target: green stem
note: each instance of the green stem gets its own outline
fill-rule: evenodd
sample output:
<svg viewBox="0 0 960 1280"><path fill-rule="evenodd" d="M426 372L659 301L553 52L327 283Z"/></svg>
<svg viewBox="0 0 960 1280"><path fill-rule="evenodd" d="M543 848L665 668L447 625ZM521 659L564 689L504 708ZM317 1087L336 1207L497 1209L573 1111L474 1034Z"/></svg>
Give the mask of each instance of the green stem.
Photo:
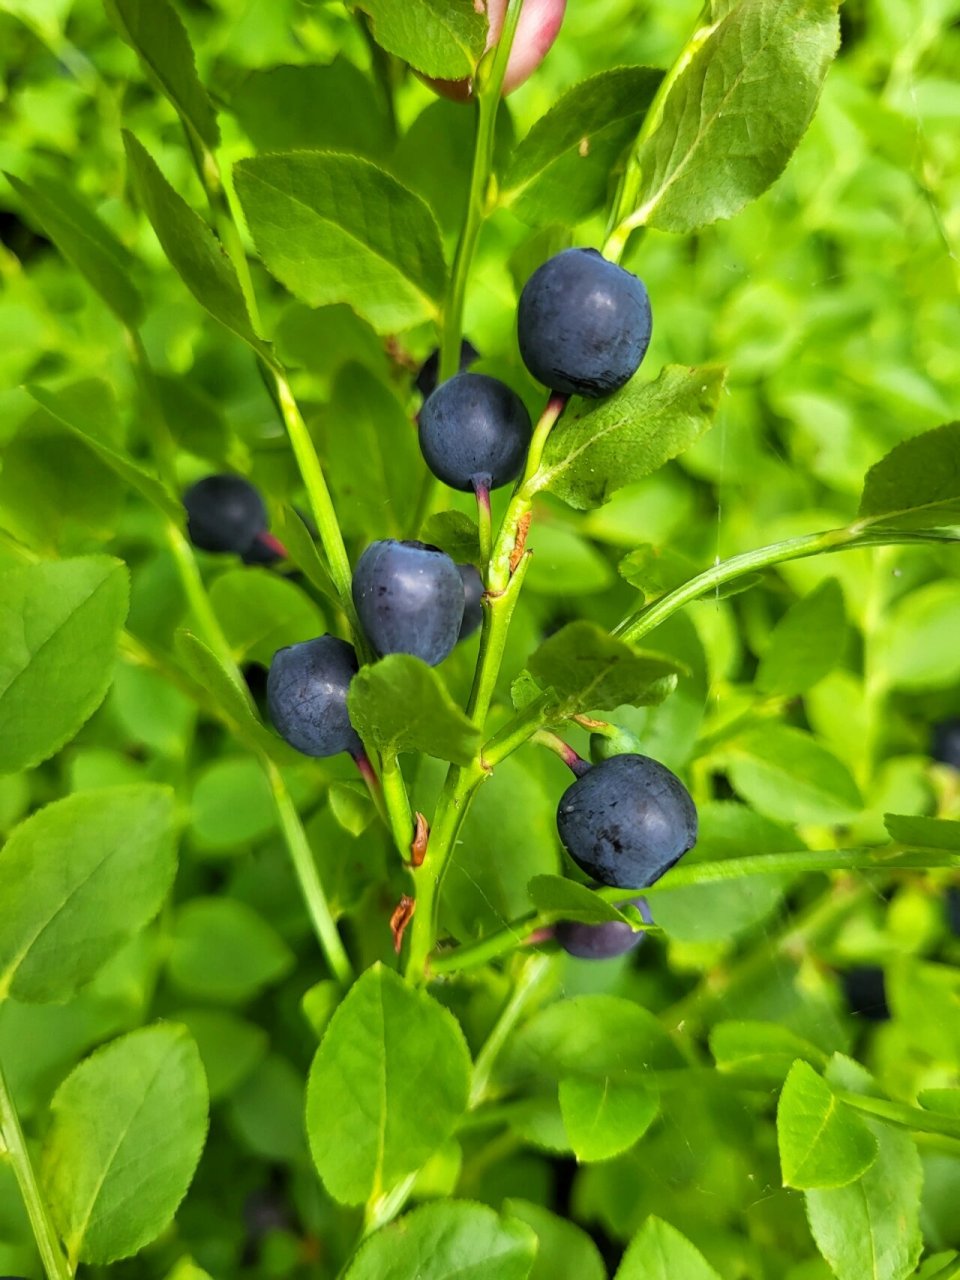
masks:
<svg viewBox="0 0 960 1280"><path fill-rule="evenodd" d="M383 797L390 827L396 846L404 861L409 861L414 831L414 821L404 779L395 753L382 755L380 776Z"/></svg>
<svg viewBox="0 0 960 1280"><path fill-rule="evenodd" d="M165 531L168 544L171 548L178 574L194 618L204 640L216 656L230 677L247 699L248 695L246 684L240 672L230 647L210 602L192 548L181 530L172 522L168 522Z"/></svg>
<svg viewBox="0 0 960 1280"><path fill-rule="evenodd" d="M463 330L463 318L467 285L481 228L490 210L496 122L507 63L518 23L523 0L509 0L499 40L491 59L490 51L486 54L476 77L477 125L467 204L456 248L442 314L438 384L458 373ZM425 471L410 528L417 533L430 511L438 482L431 472Z"/></svg>
<svg viewBox="0 0 960 1280"><path fill-rule="evenodd" d="M353 625L355 634L360 635L351 594L352 572L342 535L322 468L313 443L285 374L278 365L273 370L281 410L294 453L307 493L311 509L326 555L331 575L345 612Z"/></svg>
<svg viewBox="0 0 960 1280"><path fill-rule="evenodd" d="M616 627L613 634L630 643L636 642L688 603L739 577L782 562L854 548L890 545L924 544L933 541L954 542L956 537L945 531L906 531L871 529L859 524L847 527L801 536L744 553L713 566L624 620Z"/></svg>
<svg viewBox="0 0 960 1280"><path fill-rule="evenodd" d="M915 1132L931 1133L960 1140L960 1117L936 1112L886 1099L842 1091L839 1096L847 1105L863 1113Z"/></svg>
<svg viewBox="0 0 960 1280"><path fill-rule="evenodd" d="M21 1193L44 1269L48 1280L70 1280L75 1271L65 1256L47 1206L39 1187L20 1124L18 1115L0 1064L0 1136L3 1148L9 1156Z"/></svg>
<svg viewBox="0 0 960 1280"><path fill-rule="evenodd" d="M549 975L551 967L549 956L530 956L525 962L509 999L478 1055L474 1067L468 1105L471 1110L482 1104L486 1098L494 1065L506 1041L518 1022L526 1007L535 996Z"/></svg>
<svg viewBox="0 0 960 1280"><path fill-rule="evenodd" d="M331 971L342 986L347 987L353 982L353 970L331 912L301 820L277 765L263 756L261 762L272 792L284 840L288 849L301 892L322 950Z"/></svg>

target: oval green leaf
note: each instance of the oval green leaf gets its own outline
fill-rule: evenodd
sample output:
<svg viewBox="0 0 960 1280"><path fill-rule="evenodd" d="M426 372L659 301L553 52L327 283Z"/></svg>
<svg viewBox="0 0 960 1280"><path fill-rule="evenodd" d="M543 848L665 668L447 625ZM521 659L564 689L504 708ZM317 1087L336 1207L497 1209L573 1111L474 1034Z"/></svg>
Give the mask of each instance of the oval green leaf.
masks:
<svg viewBox="0 0 960 1280"><path fill-rule="evenodd" d="M313 1159L329 1193L343 1204L360 1204L391 1189L400 1178L420 1167L451 1134L467 1103L471 1064L465 1038L453 1015L425 992L410 989L398 976L378 963L362 975L332 1016L311 1068L307 1096L307 1127Z"/></svg>
<svg viewBox="0 0 960 1280"><path fill-rule="evenodd" d="M197 1047L183 1027L162 1023L133 1032L109 1044L76 1067L59 1087L51 1103L52 1121L43 1149L40 1174L44 1192L74 1269L78 1261L103 1265L136 1253L168 1227L193 1177L205 1141L208 1121L207 1086Z"/></svg>
<svg viewBox="0 0 960 1280"><path fill-rule="evenodd" d="M128 607L128 573L123 563L103 555L20 567L0 573L0 774L31 767L50 757L73 737L102 701L113 677L117 643Z"/></svg>

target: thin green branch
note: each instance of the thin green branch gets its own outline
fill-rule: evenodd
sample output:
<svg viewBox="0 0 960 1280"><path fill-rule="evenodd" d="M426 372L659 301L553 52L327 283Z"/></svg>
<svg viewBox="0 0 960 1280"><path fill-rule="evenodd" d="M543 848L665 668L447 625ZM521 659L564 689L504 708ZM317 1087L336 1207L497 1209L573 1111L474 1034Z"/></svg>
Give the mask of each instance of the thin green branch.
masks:
<svg viewBox="0 0 960 1280"><path fill-rule="evenodd" d="M301 892L324 955L333 974L343 987L349 986L353 980L353 970L331 912L301 820L277 765L265 757L261 757L261 762L270 785L285 842L290 855Z"/></svg>
<svg viewBox="0 0 960 1280"><path fill-rule="evenodd" d="M46 1204L39 1187L14 1102L0 1064L0 1137L3 1149L9 1157L21 1193L44 1269L48 1280L70 1280L75 1271L66 1258Z"/></svg>
<svg viewBox="0 0 960 1280"><path fill-rule="evenodd" d="M549 976L551 967L549 956L535 955L526 960L514 986L510 997L476 1058L473 1072L468 1107L473 1109L481 1105L488 1095L489 1085L495 1063L509 1036L522 1016L526 1008L539 992Z"/></svg>

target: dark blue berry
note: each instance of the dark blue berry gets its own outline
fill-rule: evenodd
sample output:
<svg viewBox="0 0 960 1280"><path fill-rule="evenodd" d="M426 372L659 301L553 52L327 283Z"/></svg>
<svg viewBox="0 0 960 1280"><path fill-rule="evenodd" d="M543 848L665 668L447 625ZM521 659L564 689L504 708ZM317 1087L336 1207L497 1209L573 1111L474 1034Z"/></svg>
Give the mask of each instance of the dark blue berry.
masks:
<svg viewBox="0 0 960 1280"><path fill-rule="evenodd" d="M248 552L257 537L267 526L267 515L263 501L258 491L250 482L239 476L225 474L208 476L193 485L184 493L184 504L188 519L188 532L191 542L198 548L209 551L243 553Z"/></svg>
<svg viewBox="0 0 960 1280"><path fill-rule="evenodd" d="M461 373L440 385L424 404L419 417L419 438L421 450L429 468L440 479L453 488L469 492L479 480L494 489L515 479L522 468L532 433L530 417L522 400L508 386L496 379L483 374Z"/></svg>
<svg viewBox="0 0 960 1280"><path fill-rule="evenodd" d="M518 311L518 336L521 355L530 373L547 387L557 392L591 397L604 397L625 384L636 372L649 346L652 324L650 303L643 281L590 249L568 249L551 258L534 272L522 290Z"/></svg>
<svg viewBox="0 0 960 1280"><path fill-rule="evenodd" d="M425 400L436 388L438 379L440 355L439 349L435 349L428 357L417 374L414 385ZM459 366L459 372L463 372L480 358L480 354L469 340L464 338L461 342Z"/></svg>
<svg viewBox="0 0 960 1280"><path fill-rule="evenodd" d="M482 599L484 592L484 586L482 576L473 564L459 564L457 567L463 583L465 603L458 639L463 640L479 628L482 622Z"/></svg>
<svg viewBox="0 0 960 1280"><path fill-rule="evenodd" d="M437 665L450 653L458 639L465 603L464 585L456 565L450 557L437 548L415 541L391 540L375 542L363 553L356 567L352 585L353 597L361 624L371 644L378 654L407 653L420 658L429 665Z"/></svg>
<svg viewBox="0 0 960 1280"><path fill-rule="evenodd" d="M642 931L636 931L624 922L610 921L594 925L563 920L554 927L554 938L564 951L577 958L602 960L617 957L632 951L644 941L646 934ZM639 897L619 906L635 905L647 923L652 923L652 918L645 898Z"/></svg>
<svg viewBox="0 0 960 1280"><path fill-rule="evenodd" d="M935 760L960 770L960 718L951 718L934 726L931 750L931 757Z"/></svg>
<svg viewBox="0 0 960 1280"><path fill-rule="evenodd" d="M871 965L854 967L841 972L840 977L849 1009L852 1014L874 1021L889 1021L890 1015L886 997L884 972L882 967Z"/></svg>
<svg viewBox="0 0 960 1280"><path fill-rule="evenodd" d="M306 755L317 757L331 756L344 751L356 756L362 752L362 745L349 720L346 700L351 679L358 669L355 651L347 642L329 635L279 649L273 658L267 679L267 698L271 719L278 732L292 746Z"/></svg>
<svg viewBox="0 0 960 1280"><path fill-rule="evenodd" d="M626 754L606 759L588 769L562 796L556 816L561 841L576 863L592 878L611 887L642 888L654 883L695 844L697 836L697 812L692 799L680 779L659 762L640 754Z"/></svg>

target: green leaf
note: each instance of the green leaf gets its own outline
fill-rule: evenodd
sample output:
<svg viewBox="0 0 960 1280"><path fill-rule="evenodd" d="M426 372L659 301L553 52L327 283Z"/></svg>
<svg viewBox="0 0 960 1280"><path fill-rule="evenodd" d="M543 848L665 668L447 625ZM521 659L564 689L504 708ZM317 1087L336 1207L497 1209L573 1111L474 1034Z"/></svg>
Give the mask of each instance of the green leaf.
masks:
<svg viewBox="0 0 960 1280"><path fill-rule="evenodd" d="M532 1229L516 1218L498 1216L493 1209L477 1203L445 1200L437 1203L424 1205L377 1232L362 1245L350 1265L344 1280L401 1280L415 1276L420 1280L507 1280L527 1280L537 1249L537 1237Z"/></svg>
<svg viewBox="0 0 960 1280"><path fill-rule="evenodd" d="M559 1001L538 1012L518 1032L511 1047L514 1069L560 1080L572 1077L619 1083L643 1084L651 1070L676 1068L683 1065L683 1058L656 1017L630 1000L610 995L585 995Z"/></svg>
<svg viewBox="0 0 960 1280"><path fill-rule="evenodd" d="M756 676L756 687L768 695L791 696L805 693L839 663L846 637L846 626L842 589L835 578L825 580L807 596L793 605L774 628L767 647L761 657Z"/></svg>
<svg viewBox="0 0 960 1280"><path fill-rule="evenodd" d="M235 733L239 741L258 754L267 754L282 763L298 761L300 757L275 735L270 733L256 717L249 699L237 685L212 651L191 632L181 629L175 633L175 649L180 663L197 684L213 702L219 713Z"/></svg>
<svg viewBox="0 0 960 1280"><path fill-rule="evenodd" d="M657 704L671 691L683 666L664 655L634 649L591 622L580 620L566 625L540 645L528 660L528 669L550 696L549 712L544 717L561 719L590 711L609 711L626 704L640 706Z"/></svg>
<svg viewBox="0 0 960 1280"><path fill-rule="evenodd" d="M924 1088L918 1093L917 1100L920 1106L928 1110L960 1119L960 1088Z"/></svg>
<svg viewBox="0 0 960 1280"><path fill-rule="evenodd" d="M128 573L123 563L102 555L55 562L43 562L0 572L0 774L34 766L55 753L72 737L101 703L112 680L118 638L128 607Z"/></svg>
<svg viewBox="0 0 960 1280"><path fill-rule="evenodd" d="M197 774L192 796L190 826L193 839L201 848L222 851L226 853L241 852L245 846L269 833L278 824L277 812L270 786L261 765L250 757L216 759Z"/></svg>
<svg viewBox="0 0 960 1280"><path fill-rule="evenodd" d="M405 654L392 654L372 665L364 666L351 682L348 698L348 708L351 722L363 739L389 755L404 752L418 751L463 765L471 762L480 744L480 731L454 703L438 673L419 659Z"/></svg>
<svg viewBox="0 0 960 1280"><path fill-rule="evenodd" d="M960 629L960 582L947 579L928 583L898 600L893 608L885 614L876 632L872 657L875 664L877 678L896 688L915 690L946 688L960 682L960 648L955 641Z"/></svg>
<svg viewBox="0 0 960 1280"><path fill-rule="evenodd" d="M275 523L276 534L284 545L290 558L314 587L339 607L339 598L329 573L318 551L315 541L301 515L291 507L281 507Z"/></svg>
<svg viewBox="0 0 960 1280"><path fill-rule="evenodd" d="M313 307L345 301L380 332L396 331L436 317L447 276L437 225L426 203L372 163L361 158L328 152L294 152L241 160L234 170L236 189L258 250L268 270L296 296Z"/></svg>
<svg viewBox="0 0 960 1280"><path fill-rule="evenodd" d="M778 1083L783 1081L794 1064L801 1059L821 1069L826 1065L825 1055L817 1048L788 1028L772 1022L754 1021L728 1021L718 1023L712 1028L709 1037L710 1049L720 1071L759 1075Z"/></svg>
<svg viewBox="0 0 960 1280"><path fill-rule="evenodd" d="M324 618L310 597L297 585L265 569L247 568L228 571L214 581L209 592L210 601L238 663L257 662L269 668L277 649L316 637L326 630Z"/></svg>
<svg viewBox="0 0 960 1280"><path fill-rule="evenodd" d="M307 1127L313 1159L329 1194L344 1204L360 1204L391 1189L405 1175L419 1168L450 1135L467 1104L471 1063L465 1039L453 1015L426 993L409 988L398 976L378 963L361 976L331 1018L310 1071L307 1100Z"/></svg>
<svg viewBox="0 0 960 1280"><path fill-rule="evenodd" d="M104 0L107 14L122 36L140 56L150 75L173 105L184 122L210 150L219 146L220 136L215 113L207 94L197 75L194 57L186 30L169 0Z"/></svg>
<svg viewBox="0 0 960 1280"><path fill-rule="evenodd" d="M135 261L109 228L76 197L70 189L50 178L37 178L31 185L7 172L6 176L23 203L29 216L43 228L64 255L125 326L136 328L145 314L143 301L132 279Z"/></svg>
<svg viewBox="0 0 960 1280"><path fill-rule="evenodd" d="M843 823L859 814L862 802L857 786L845 765L811 736L797 729L781 724L750 731L739 737L726 753L731 782L739 794L762 813L779 821L802 823Z"/></svg>
<svg viewBox="0 0 960 1280"><path fill-rule="evenodd" d="M123 130L123 139L131 177L138 199L150 221L168 259L196 300L219 322L263 355L267 350L253 329L242 289L232 263L208 225L183 199L166 180L156 163L136 138L129 131Z"/></svg>
<svg viewBox="0 0 960 1280"><path fill-rule="evenodd" d="M478 567L481 561L478 527L476 521L459 511L443 511L430 516L425 522L419 535L425 542L439 547L459 563L471 563Z"/></svg>
<svg viewBox="0 0 960 1280"><path fill-rule="evenodd" d="M178 910L170 932L168 966L172 982L190 995L227 1002L248 1000L264 988L280 980L294 967L294 956L281 937L250 907L236 899L193 897Z"/></svg>
<svg viewBox="0 0 960 1280"><path fill-rule="evenodd" d="M104 438L104 427L81 417L73 403L41 387L28 385L25 389L32 398L76 438L85 445L128 486L138 492L149 503L179 526L184 523L184 510L181 502L168 491L162 482L130 459L117 452Z"/></svg>
<svg viewBox="0 0 960 1280"><path fill-rule="evenodd" d="M514 150L503 178L502 202L531 225L576 224L601 207L606 199L610 177L628 144L636 135L663 75L652 68L630 66L604 71L570 88L534 126Z"/></svg>
<svg viewBox="0 0 960 1280"><path fill-rule="evenodd" d="M303 1072L285 1058L272 1054L264 1058L246 1078L232 1096L229 1103L230 1124L246 1146L255 1154L268 1161L304 1165L308 1156L304 1123L304 1100L305 1084Z"/></svg>
<svg viewBox="0 0 960 1280"><path fill-rule="evenodd" d="M51 1104L52 1122L43 1147L40 1178L71 1263L105 1264L134 1254L167 1229L193 1177L206 1137L208 1117L207 1087L197 1047L183 1028L161 1022L116 1040L77 1066L58 1088Z"/></svg>
<svg viewBox="0 0 960 1280"><path fill-rule="evenodd" d="M783 1184L797 1188L843 1187L860 1177L876 1159L878 1147L874 1136L859 1117L839 1100L826 1082L806 1061L797 1060L791 1068L782 1089L777 1114L777 1129Z"/></svg>
<svg viewBox="0 0 960 1280"><path fill-rule="evenodd" d="M186 1026L197 1045L208 1084L211 1101L227 1096L249 1075L266 1054L269 1040L265 1030L224 1009L212 1008L196 1008L178 1011L172 1018Z"/></svg>
<svg viewBox="0 0 960 1280"><path fill-rule="evenodd" d="M400 6L393 0L357 0L357 6L370 16L374 39L385 49L428 76L450 79L457 79L471 75L483 51L487 32L486 13L471 0L407 0Z"/></svg>
<svg viewBox="0 0 960 1280"><path fill-rule="evenodd" d="M65 1000L94 976L98 969L159 911L172 884L176 868L172 793L167 787L145 784L79 793L50 803L15 828L0 854L0 878L4 885L4 909L0 916L0 999L5 993L23 1001Z"/></svg>
<svg viewBox="0 0 960 1280"><path fill-rule="evenodd" d="M905 955L892 963L886 973L887 997L896 1022L906 1036L911 1047L934 1061L946 1064L955 1072L960 1066L960 971L954 965L927 963Z"/></svg>
<svg viewBox="0 0 960 1280"><path fill-rule="evenodd" d="M360 154L375 159L388 151L392 142L391 124L371 78L341 54L327 65L274 66L249 72L232 94L230 108L260 153L296 150L329 150Z"/></svg>
<svg viewBox="0 0 960 1280"><path fill-rule="evenodd" d="M323 410L319 421L340 525L346 535L368 535L372 528L402 538L410 516L410 494L415 492L423 470L423 460L419 450L416 431L396 396L364 366L352 362L339 371L329 404Z"/></svg>
<svg viewBox="0 0 960 1280"><path fill-rule="evenodd" d="M839 1280L906 1280L916 1265L923 1245L919 1222L920 1199L923 1176L916 1145L910 1136L884 1123L867 1119L863 1121L877 1141L878 1157L860 1179L844 1187L805 1191L808 1222L817 1246ZM827 1075L838 1088L851 1083L835 1078L832 1068ZM852 1092L869 1092L862 1084Z"/></svg>
<svg viewBox="0 0 960 1280"><path fill-rule="evenodd" d="M626 917L611 903L606 901L585 885L560 876L540 875L532 877L528 884L529 895L539 913L548 914L554 920L568 920L591 924L596 924L613 921L625 921Z"/></svg>
<svg viewBox="0 0 960 1280"><path fill-rule="evenodd" d="M740 876L723 882L665 889L657 895L657 921L669 937L681 942L713 943L734 938L765 920L779 905L788 881L787 877ZM699 805L699 831L696 849L684 857L683 868L691 873L705 863L757 854L788 853L797 849L798 839L794 832L747 807L730 801L718 801Z"/></svg>
<svg viewBox="0 0 960 1280"><path fill-rule="evenodd" d="M904 529L920 529L960 522L960 421L943 425L900 443L867 472L858 516L865 523Z"/></svg>
<svg viewBox="0 0 960 1280"><path fill-rule="evenodd" d="M651 1215L631 1242L616 1273L615 1280L690 1280L720 1280L719 1276L690 1241L668 1223Z"/></svg>
<svg viewBox="0 0 960 1280"><path fill-rule="evenodd" d="M930 849L941 849L960 853L960 821L908 815L884 814L884 824L892 840L911 848Z"/></svg>
<svg viewBox="0 0 960 1280"><path fill-rule="evenodd" d="M541 1205L529 1201L510 1197L503 1202L503 1210L509 1217L524 1222L536 1232L539 1244L533 1269L529 1274L529 1280L607 1280L607 1273L597 1246L585 1231L567 1219L549 1211Z"/></svg>
<svg viewBox="0 0 960 1280"><path fill-rule="evenodd" d="M659 1112L659 1098L654 1090L643 1084L608 1079L584 1079L572 1077L560 1081L559 1100L564 1125L577 1160L588 1162L606 1160L627 1151L647 1130Z"/></svg>
<svg viewBox="0 0 960 1280"><path fill-rule="evenodd" d="M652 120L652 128L644 127L634 161L641 176L631 223L676 232L689 231L734 214L768 188L784 168L812 118L828 67L838 46L839 30L836 0L713 0L699 29L668 76L669 89Z"/></svg>
<svg viewBox="0 0 960 1280"><path fill-rule="evenodd" d="M645 478L690 446L710 427L717 410L726 372L718 366L667 366L654 383L630 382L618 392L602 400L576 400L549 435L536 488L552 492L580 511L602 505L617 489Z"/></svg>

